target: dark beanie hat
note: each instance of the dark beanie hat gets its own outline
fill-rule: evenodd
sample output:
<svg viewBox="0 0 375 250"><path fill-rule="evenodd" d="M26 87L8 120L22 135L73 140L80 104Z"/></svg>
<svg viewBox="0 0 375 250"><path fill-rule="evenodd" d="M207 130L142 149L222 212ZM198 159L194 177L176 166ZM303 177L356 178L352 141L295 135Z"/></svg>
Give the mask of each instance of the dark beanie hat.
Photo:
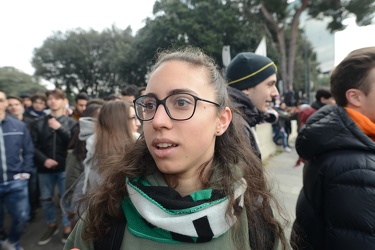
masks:
<svg viewBox="0 0 375 250"><path fill-rule="evenodd" d="M237 89L242 90L253 87L260 83L269 77L277 72L277 68L275 64L272 60L267 57L263 56L250 52L244 52L235 56L228 66L226 74L228 81L228 85Z"/></svg>

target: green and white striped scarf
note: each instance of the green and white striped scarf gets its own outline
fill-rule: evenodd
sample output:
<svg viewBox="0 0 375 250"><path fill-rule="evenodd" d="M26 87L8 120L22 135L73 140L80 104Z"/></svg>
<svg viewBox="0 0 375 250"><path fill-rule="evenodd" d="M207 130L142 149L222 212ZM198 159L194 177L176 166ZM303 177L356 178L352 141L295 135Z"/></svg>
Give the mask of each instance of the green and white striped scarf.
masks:
<svg viewBox="0 0 375 250"><path fill-rule="evenodd" d="M122 206L127 222L128 229L133 235L159 242L170 243L180 243L185 242L198 243L207 242L219 237L227 232L238 219L233 216L227 216L226 213L229 201L220 191L211 189L202 190L195 192L190 195L183 197L175 190L166 186L153 186L145 179L137 178L131 181L126 180L128 195L122 202ZM244 204L244 193L247 187L245 180L242 177L234 186L234 191L236 202L241 209Z"/></svg>

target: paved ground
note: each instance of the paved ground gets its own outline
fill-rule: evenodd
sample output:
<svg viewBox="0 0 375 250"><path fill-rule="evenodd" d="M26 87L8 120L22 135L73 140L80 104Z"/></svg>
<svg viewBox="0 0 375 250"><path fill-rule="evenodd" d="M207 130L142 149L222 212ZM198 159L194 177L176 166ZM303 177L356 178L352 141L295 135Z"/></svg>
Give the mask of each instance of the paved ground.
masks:
<svg viewBox="0 0 375 250"><path fill-rule="evenodd" d="M300 165L300 167L294 167L295 163L298 158L298 154L296 152L294 148L292 148L292 152L290 153L283 152L281 147L276 154L264 162L265 168L269 175L269 178L273 184L273 191L276 196L281 204L284 207L288 214L290 224L286 231L289 237L290 232L290 228L295 218L295 207L299 193L302 187L302 175L303 165Z"/></svg>
<svg viewBox="0 0 375 250"><path fill-rule="evenodd" d="M282 148L273 156L268 159L264 162L265 168L269 175L269 179L273 182L274 187L273 190L282 205L285 206L286 210L289 214L291 224L294 220L295 214L295 206L298 195L302 185L302 167L296 168L293 167L298 157L294 147L291 153L282 152ZM38 246L37 242L45 231L46 227L42 215L41 209L39 209L36 219L25 228L25 232L21 240L21 243L25 250L59 250L63 248L63 244L61 242L62 228L60 225L60 232L52 238L50 242L44 246ZM9 218L6 219L9 223Z"/></svg>

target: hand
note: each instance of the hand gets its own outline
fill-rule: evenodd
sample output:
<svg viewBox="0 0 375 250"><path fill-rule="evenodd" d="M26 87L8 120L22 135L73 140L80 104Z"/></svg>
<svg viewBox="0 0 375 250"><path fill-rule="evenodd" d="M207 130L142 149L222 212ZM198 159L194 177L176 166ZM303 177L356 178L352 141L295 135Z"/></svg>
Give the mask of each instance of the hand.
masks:
<svg viewBox="0 0 375 250"><path fill-rule="evenodd" d="M58 164L58 162L52 159L48 159L44 162L44 166L49 169L56 167Z"/></svg>
<svg viewBox="0 0 375 250"><path fill-rule="evenodd" d="M14 180L19 180L17 179L22 180L28 180L30 178L30 174L28 173L19 173L13 176Z"/></svg>
<svg viewBox="0 0 375 250"><path fill-rule="evenodd" d="M58 130L61 126L61 124L54 118L50 118L48 121L48 123L49 127L55 130Z"/></svg>

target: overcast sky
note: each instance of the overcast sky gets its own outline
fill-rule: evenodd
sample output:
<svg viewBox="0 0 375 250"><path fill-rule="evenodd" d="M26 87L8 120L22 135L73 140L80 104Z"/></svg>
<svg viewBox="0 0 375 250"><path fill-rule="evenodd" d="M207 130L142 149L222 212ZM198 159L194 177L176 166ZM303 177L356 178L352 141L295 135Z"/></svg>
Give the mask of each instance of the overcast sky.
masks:
<svg viewBox="0 0 375 250"><path fill-rule="evenodd" d="M124 29L130 24L134 32L144 26L144 19L152 16L152 10L155 0L67 0L63 1L41 0L0 0L0 67L11 66L31 75L35 72L30 63L32 57L33 49L42 46L44 40L53 34L53 31L60 31L64 32L72 29L81 28L87 30L92 28L98 31L109 28L114 24L119 28ZM359 28L352 22L349 28L342 32L337 33L336 38L327 38L326 33L324 29L325 25L312 25L315 27L308 27L310 30L310 38L313 42L319 58L325 64L330 67L342 60L351 50L365 46L375 46L375 25L364 28Z"/></svg>
<svg viewBox="0 0 375 250"><path fill-rule="evenodd" d="M371 25L365 26L360 27L356 25L353 19L347 22L348 26L345 30L335 33L335 53L334 64L337 65L352 51L359 48L366 47L375 46L375 25Z"/></svg>
<svg viewBox="0 0 375 250"><path fill-rule="evenodd" d="M0 2L0 67L8 66L12 66L28 74L32 75L34 70L30 62L32 58L33 49L42 46L44 40L53 34L53 31L64 31L80 28L87 30L92 28L98 31L109 28L114 24L121 29L125 29L129 24L134 32L144 26L144 19L152 16L152 10L155 0L66 0L62 1L42 0L5 0Z"/></svg>

